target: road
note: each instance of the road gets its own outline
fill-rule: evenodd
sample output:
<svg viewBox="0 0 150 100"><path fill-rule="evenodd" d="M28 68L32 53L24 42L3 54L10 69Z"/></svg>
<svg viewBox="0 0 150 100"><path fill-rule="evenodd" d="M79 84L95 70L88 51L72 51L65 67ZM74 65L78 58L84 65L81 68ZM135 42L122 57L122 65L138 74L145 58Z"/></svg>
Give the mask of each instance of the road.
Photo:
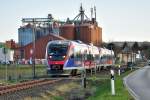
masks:
<svg viewBox="0 0 150 100"><path fill-rule="evenodd" d="M138 70L130 74L126 77L124 78L124 82L132 96L137 100L150 100L150 66L145 66L145 67Z"/></svg>

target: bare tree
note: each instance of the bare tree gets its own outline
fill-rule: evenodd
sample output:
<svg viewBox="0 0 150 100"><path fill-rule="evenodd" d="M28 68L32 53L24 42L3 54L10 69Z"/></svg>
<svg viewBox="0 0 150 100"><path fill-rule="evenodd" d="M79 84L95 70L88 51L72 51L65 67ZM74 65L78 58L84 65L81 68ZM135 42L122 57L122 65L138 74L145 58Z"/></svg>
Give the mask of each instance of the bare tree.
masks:
<svg viewBox="0 0 150 100"><path fill-rule="evenodd" d="M137 53L140 48L138 44L138 42L135 42L132 46L132 51L135 53Z"/></svg>
<svg viewBox="0 0 150 100"><path fill-rule="evenodd" d="M128 47L127 41L126 43L125 41L122 47L122 51L123 50L126 48L124 47Z"/></svg>
<svg viewBox="0 0 150 100"><path fill-rule="evenodd" d="M143 42L141 46L141 48L143 55L144 56L148 59L150 59L150 43L148 42Z"/></svg>

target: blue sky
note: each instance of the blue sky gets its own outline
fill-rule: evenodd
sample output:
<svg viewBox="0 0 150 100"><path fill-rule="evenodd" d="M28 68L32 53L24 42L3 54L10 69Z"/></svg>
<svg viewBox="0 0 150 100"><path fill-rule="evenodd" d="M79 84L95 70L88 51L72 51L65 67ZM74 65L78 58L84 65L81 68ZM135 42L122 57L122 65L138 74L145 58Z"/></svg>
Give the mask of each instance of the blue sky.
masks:
<svg viewBox="0 0 150 100"><path fill-rule="evenodd" d="M150 0L2 0L0 3L0 41L5 41L11 39L18 41L18 28L22 25L21 20L22 18L27 17L47 17L47 13L51 13L55 19L64 20L69 16L72 20L78 13L79 8L82 1L82 3L84 8L86 10L85 12L90 18L90 8L96 5L97 9L97 20L99 24L99 26L103 28L103 40L106 41L149 41L150 37L150 10L149 12L150 6Z"/></svg>

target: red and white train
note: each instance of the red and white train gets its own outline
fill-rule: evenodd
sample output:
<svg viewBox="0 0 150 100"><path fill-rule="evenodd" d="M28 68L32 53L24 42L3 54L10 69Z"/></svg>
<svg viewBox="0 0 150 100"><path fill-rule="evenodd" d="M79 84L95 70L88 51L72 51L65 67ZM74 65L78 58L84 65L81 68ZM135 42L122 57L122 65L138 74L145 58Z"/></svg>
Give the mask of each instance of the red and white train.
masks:
<svg viewBox="0 0 150 100"><path fill-rule="evenodd" d="M62 40L56 40L48 42L46 49L46 54L47 68L47 72L50 74L75 74L79 72L81 68L82 70L83 68L87 69L91 69L94 68L98 65L112 65L114 62L114 58L113 60L114 54L114 52L105 48L99 48L95 46L91 45L89 45L85 44L80 41Z"/></svg>

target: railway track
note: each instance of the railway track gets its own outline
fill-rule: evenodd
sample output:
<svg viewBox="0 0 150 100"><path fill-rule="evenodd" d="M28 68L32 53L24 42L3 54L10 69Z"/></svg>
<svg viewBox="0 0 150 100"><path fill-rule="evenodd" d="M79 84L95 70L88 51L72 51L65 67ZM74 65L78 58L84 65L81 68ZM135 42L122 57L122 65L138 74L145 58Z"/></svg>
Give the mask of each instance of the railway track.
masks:
<svg viewBox="0 0 150 100"><path fill-rule="evenodd" d="M2 95L15 92L18 91L32 88L38 86L40 86L48 84L52 84L56 82L62 80L60 79L51 80L45 79L41 79L39 80L34 80L20 83L13 85L0 86L0 95Z"/></svg>
<svg viewBox="0 0 150 100"><path fill-rule="evenodd" d="M0 85L0 100L29 100L25 98L30 98L30 97L35 99L36 100L36 98L41 98L41 100L43 100L44 96L51 95L49 98L53 98L53 92L49 92L50 91L54 91L54 92L58 90L57 89L57 87L62 85L63 84L67 84L71 81L78 80L74 82L77 82L77 84L80 84L81 80L81 75L76 75L78 76L71 76L67 77L61 76L56 76L49 78L51 77L42 77L38 80L33 80L25 82L19 83L14 85L10 85L4 86ZM91 75L89 72L89 75L87 73L87 77L90 76ZM102 73L101 71L102 75L105 73L107 72ZM62 92L57 91L60 92L58 94Z"/></svg>
<svg viewBox="0 0 150 100"><path fill-rule="evenodd" d="M80 75L66 78L60 77L53 78L49 79L51 78L46 79L44 78L42 79L32 80L20 83L12 85L1 85L0 88L0 96L4 95L5 94L13 93L19 91L29 89L34 87L48 85L49 84L53 84L64 79L73 79L79 77L79 76Z"/></svg>
<svg viewBox="0 0 150 100"><path fill-rule="evenodd" d="M47 78L49 77L45 78L43 77L37 80L33 80L25 82L19 83L14 85L0 86L0 99L5 100L19 100L23 98L35 96L36 97L41 97L42 92L43 93L48 93L45 91L54 90L55 90L54 86L52 85L56 83L57 85L61 83L68 83L68 79L75 80L81 80L81 75L76 75L78 76L61 77L57 77Z"/></svg>

